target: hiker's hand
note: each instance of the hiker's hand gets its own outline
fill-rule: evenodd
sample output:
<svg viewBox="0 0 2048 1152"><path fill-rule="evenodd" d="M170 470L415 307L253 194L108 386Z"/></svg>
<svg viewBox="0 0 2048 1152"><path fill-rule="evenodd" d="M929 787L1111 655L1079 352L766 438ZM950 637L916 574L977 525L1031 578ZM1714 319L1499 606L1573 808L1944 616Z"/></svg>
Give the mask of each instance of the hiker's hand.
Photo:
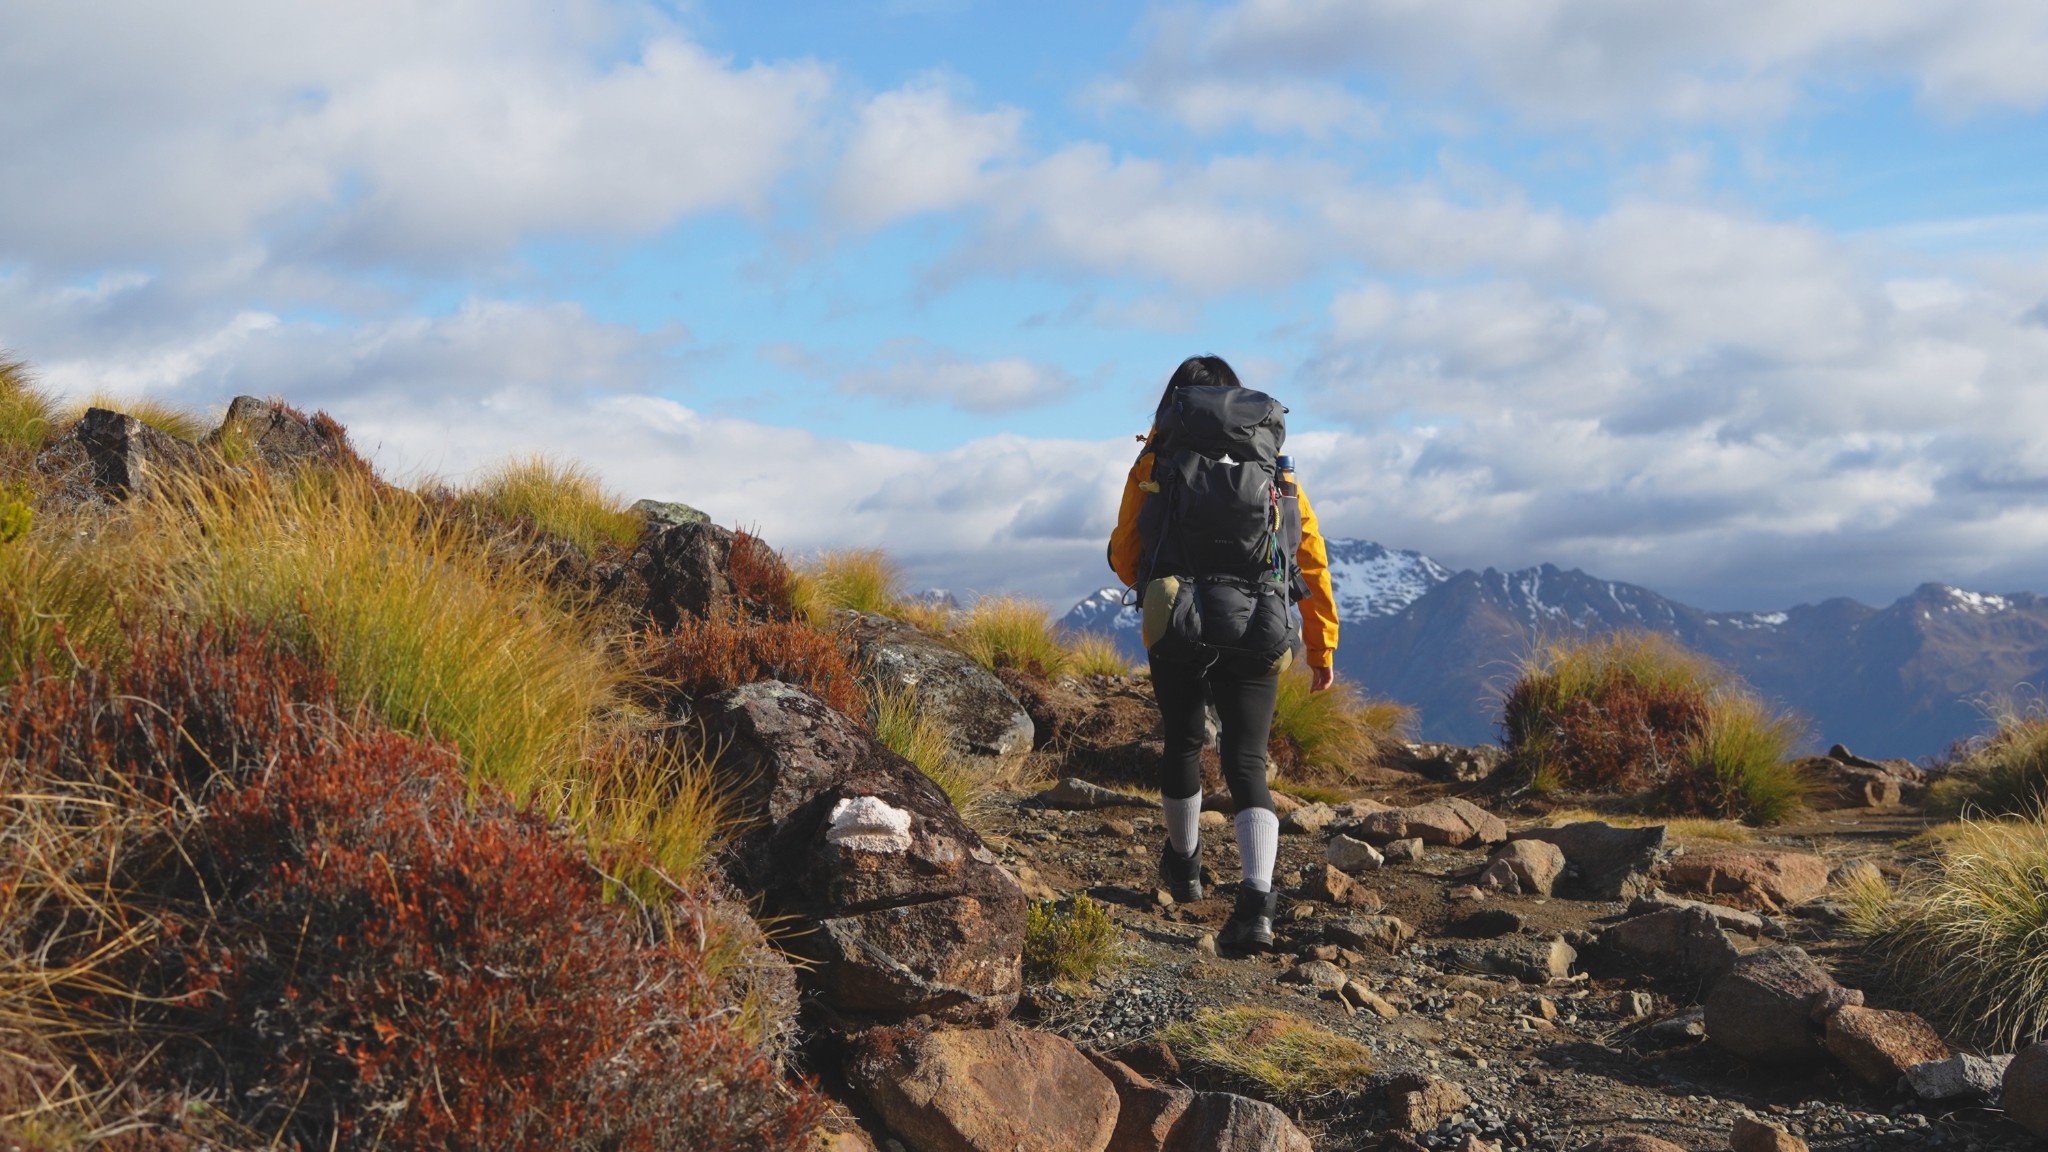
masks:
<svg viewBox="0 0 2048 1152"><path fill-rule="evenodd" d="M1311 678L1310 689L1312 693L1323 691L1331 687L1334 680L1334 669L1330 667L1315 667L1311 666Z"/></svg>

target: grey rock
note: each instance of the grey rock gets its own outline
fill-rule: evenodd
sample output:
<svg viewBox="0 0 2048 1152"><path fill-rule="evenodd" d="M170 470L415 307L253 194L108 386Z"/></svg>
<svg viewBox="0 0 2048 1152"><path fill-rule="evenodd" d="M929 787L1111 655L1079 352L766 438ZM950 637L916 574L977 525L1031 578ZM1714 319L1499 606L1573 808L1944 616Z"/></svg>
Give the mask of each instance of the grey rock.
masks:
<svg viewBox="0 0 2048 1152"><path fill-rule="evenodd" d="M284 405L250 396L238 396L232 401L220 427L203 439L201 444L220 448L232 435L250 452L253 461L273 471L287 472L305 465L332 465L358 461L341 427L332 420L318 417L310 419Z"/></svg>
<svg viewBox="0 0 2048 1152"><path fill-rule="evenodd" d="M1396 917L1380 915L1333 921L1325 925L1323 931L1326 940L1341 947L1362 948L1372 947L1388 952L1395 951L1413 937L1413 930L1403 921Z"/></svg>
<svg viewBox="0 0 2048 1152"><path fill-rule="evenodd" d="M1304 984L1320 992L1334 992L1343 988L1349 980L1346 974L1336 964L1323 960L1307 960L1299 963L1279 977L1284 982Z"/></svg>
<svg viewBox="0 0 2048 1152"><path fill-rule="evenodd" d="M1619 828L1602 821L1584 821L1557 828L1538 828L1512 834L1510 840L1537 840L1555 844L1578 873L1577 890L1596 899L1623 900L1655 890L1654 870L1665 854L1666 830L1662 825L1639 828Z"/></svg>
<svg viewBox="0 0 2048 1152"><path fill-rule="evenodd" d="M1641 916L1665 910L1696 908L1708 913L1722 929L1755 938L1767 932L1764 918L1754 913L1713 903L1687 899L1658 890L1632 900L1627 911L1628 916Z"/></svg>
<svg viewBox="0 0 2048 1152"><path fill-rule="evenodd" d="M1326 845L1325 858L1328 863L1347 873L1353 873L1381 868L1385 862L1382 853L1369 843L1340 834L1331 839Z"/></svg>
<svg viewBox="0 0 2048 1152"><path fill-rule="evenodd" d="M90 408L73 427L36 457L36 469L57 482L66 492L90 503L152 494L174 476L193 473L206 465L197 446L150 426L133 417L104 408Z"/></svg>
<svg viewBox="0 0 2048 1152"><path fill-rule="evenodd" d="M1074 777L1066 777L1054 786L1039 793L1035 799L1049 807L1074 810L1087 810L1120 807L1152 808L1156 806L1155 802L1134 794L1117 791Z"/></svg>
<svg viewBox="0 0 2048 1152"><path fill-rule="evenodd" d="M1711 913L1703 907L1665 908L1609 925L1600 935L1602 946L1656 969L1671 969L1702 987L1711 987L1730 971L1739 953Z"/></svg>
<svg viewBox="0 0 2048 1152"><path fill-rule="evenodd" d="M1704 1005L1707 1034L1712 1042L1738 1057L1767 1064L1817 1060L1823 1053L1819 1031L1809 1013L1840 986L1801 949L1790 946L1773 946L1739 957L1707 997Z"/></svg>
<svg viewBox="0 0 2048 1152"><path fill-rule="evenodd" d="M1480 886L1544 896L1551 895L1555 883L1564 871L1566 858L1561 848L1547 841L1525 839L1507 842L1494 849L1487 867L1479 881Z"/></svg>
<svg viewBox="0 0 2048 1152"><path fill-rule="evenodd" d="M1281 816L1279 822L1281 832L1289 834L1316 835L1325 830L1336 818L1336 813L1329 805L1318 802L1303 805Z"/></svg>
<svg viewBox="0 0 2048 1152"><path fill-rule="evenodd" d="M1963 1098L1991 1099L1999 1095L2004 1074L2014 1058L2009 1055L1984 1057L1962 1053L1946 1059L1921 1062L1907 1068L1906 1077L1914 1093L1925 1099L1944 1100Z"/></svg>
<svg viewBox="0 0 2048 1152"><path fill-rule="evenodd" d="M2048 1041L2042 1041L2023 1049L2011 1058L2002 1081L2001 1104L2010 1118L2037 1136L2048 1137Z"/></svg>
<svg viewBox="0 0 2048 1152"><path fill-rule="evenodd" d="M864 674L883 686L913 693L924 712L941 720L951 734L956 751L966 755L999 758L1024 755L1034 748L1035 727L1029 712L1001 679L959 650L908 623L875 614L845 613L841 617L856 646L857 660Z"/></svg>
<svg viewBox="0 0 2048 1152"><path fill-rule="evenodd" d="M1381 849L1385 862L1390 863L1416 863L1423 859L1425 852L1425 843L1419 838L1406 838L1387 842Z"/></svg>
<svg viewBox="0 0 2048 1152"><path fill-rule="evenodd" d="M640 499L631 506L631 510L648 522L651 532L665 528L709 524L711 520L709 515L687 504L676 502L667 502L650 499Z"/></svg>

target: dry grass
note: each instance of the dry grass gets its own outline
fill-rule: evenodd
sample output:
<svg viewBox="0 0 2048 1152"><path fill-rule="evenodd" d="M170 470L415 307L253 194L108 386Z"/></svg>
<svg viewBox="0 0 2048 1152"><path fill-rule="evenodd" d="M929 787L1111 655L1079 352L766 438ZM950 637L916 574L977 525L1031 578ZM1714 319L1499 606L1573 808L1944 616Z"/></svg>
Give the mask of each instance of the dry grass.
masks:
<svg viewBox="0 0 2048 1152"><path fill-rule="evenodd" d="M1304 783L1348 781L1392 745L1413 735L1416 719L1414 709L1388 700L1368 699L1348 682L1339 681L1321 693L1310 692L1310 674L1306 668L1295 668L1281 676L1272 729L1272 754L1291 778Z"/></svg>
<svg viewBox="0 0 2048 1152"><path fill-rule="evenodd" d="M505 519L530 521L536 528L567 539L587 553L596 553L606 542L628 548L638 541L644 526L641 519L618 496L605 490L596 474L579 464L558 461L538 455L508 461L485 473L468 496L492 514Z"/></svg>
<svg viewBox="0 0 2048 1152"><path fill-rule="evenodd" d="M796 566L789 597L795 614L817 626L828 625L834 611L856 611L900 618L906 613L902 573L881 549L825 551Z"/></svg>
<svg viewBox="0 0 2048 1152"><path fill-rule="evenodd" d="M1288 1012L1246 1006L1224 1010L1205 1009L1193 1019L1170 1024L1162 1035L1179 1060L1213 1070L1255 1087L1255 1094L1285 1104L1297 1104L1324 1094L1354 1092L1362 1089L1374 1070L1370 1051L1360 1042L1332 1033L1297 1015Z"/></svg>
<svg viewBox="0 0 2048 1152"><path fill-rule="evenodd" d="M1602 821L1617 827L1641 827L1664 825L1671 839L1681 843L1750 843L1756 841L1756 832L1751 828L1735 821L1690 817L1671 818L1599 812L1582 808L1556 809L1545 815L1541 823L1546 827L1561 827L1567 824L1588 821Z"/></svg>
<svg viewBox="0 0 2048 1152"><path fill-rule="evenodd" d="M1930 788L1928 807L1947 815L1976 817L2010 815L2041 817L2048 809L2048 712L2038 700L2026 705L2010 698L1994 702L1988 710L1993 732L1965 745L1944 776Z"/></svg>
<svg viewBox="0 0 2048 1152"><path fill-rule="evenodd" d="M1056 631L1050 611L1042 602L1014 596L994 596L981 598L953 627L950 639L969 656L988 669L1018 668L1049 680L1070 673L1073 657Z"/></svg>
<svg viewBox="0 0 2048 1152"><path fill-rule="evenodd" d="M1131 674L1133 664L1113 638L1096 633L1084 633L1067 637L1066 644L1069 654L1069 673L1081 677L1105 676L1119 677Z"/></svg>
<svg viewBox="0 0 2048 1152"><path fill-rule="evenodd" d="M1996 1050L2008 1051L2048 1035L2048 824L2036 819L1964 824L1940 839L1935 871L1894 894L1873 887L1850 893L1850 931L1870 940L1869 956L1896 988L1929 1015L1968 1032Z"/></svg>
<svg viewBox="0 0 2048 1152"><path fill-rule="evenodd" d="M54 399L37 386L26 364L0 354L0 450L12 450L22 453L32 453L44 444L60 419L60 411Z"/></svg>
<svg viewBox="0 0 2048 1152"><path fill-rule="evenodd" d="M1082 985L1119 966L1125 959L1120 926L1109 915L1105 908L1084 894L1076 894L1064 902L1035 902L1028 911L1023 950L1023 964L1026 977L1034 982Z"/></svg>
<svg viewBox="0 0 2048 1152"><path fill-rule="evenodd" d="M972 768L954 749L946 725L924 711L913 688L869 683L867 693L869 700L868 716L871 729L881 743L911 763L941 788L956 808L965 815L977 810L990 791L991 782Z"/></svg>
<svg viewBox="0 0 2048 1152"><path fill-rule="evenodd" d="M213 424L202 414L148 396L116 397L106 393L95 392L84 399L73 403L66 412L65 423L74 423L91 408L102 408L130 416L147 426L182 440L195 443L213 430Z"/></svg>
<svg viewBox="0 0 2048 1152"><path fill-rule="evenodd" d="M1685 751L1687 770L1678 780L1686 802L1710 814L1737 818L1762 826L1780 823L1804 808L1815 786L1790 757L1800 740L1799 724L1790 716L1770 710L1752 694L1723 688L1711 698L1705 728Z"/></svg>

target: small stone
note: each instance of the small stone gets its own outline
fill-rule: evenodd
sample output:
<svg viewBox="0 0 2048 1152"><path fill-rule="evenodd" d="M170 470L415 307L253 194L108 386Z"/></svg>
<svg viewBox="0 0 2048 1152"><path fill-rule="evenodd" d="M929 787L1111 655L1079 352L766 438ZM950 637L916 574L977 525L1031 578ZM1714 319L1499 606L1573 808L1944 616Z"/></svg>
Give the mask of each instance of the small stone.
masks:
<svg viewBox="0 0 2048 1152"><path fill-rule="evenodd" d="M1319 992L1337 992L1347 984L1349 979L1343 971L1334 964L1323 960L1310 960L1299 963L1279 977L1283 982L1304 984Z"/></svg>
<svg viewBox="0 0 2048 1152"><path fill-rule="evenodd" d="M1804 1140L1774 1126L1747 1116L1737 1116L1728 1141L1730 1152L1808 1152L1808 1145Z"/></svg>
<svg viewBox="0 0 2048 1152"><path fill-rule="evenodd" d="M1109 789L1075 777L1061 779L1057 785L1038 794L1037 801L1048 807L1066 809L1095 809L1124 806L1147 808L1155 808L1155 802L1142 797Z"/></svg>
<svg viewBox="0 0 2048 1152"><path fill-rule="evenodd" d="M1632 1019L1639 1019L1647 1017L1655 1011L1655 999L1651 993L1639 990L1629 992L1625 1000L1627 1016Z"/></svg>
<svg viewBox="0 0 2048 1152"><path fill-rule="evenodd" d="M1385 860L1381 852L1369 843L1341 834L1332 838L1326 845L1325 856L1327 863L1347 873L1375 870L1383 866Z"/></svg>
<svg viewBox="0 0 2048 1152"><path fill-rule="evenodd" d="M1388 1109L1393 1126L1399 1129L1418 1132L1436 1128L1443 1121L1471 1106L1470 1098L1457 1085L1412 1072L1398 1075L1387 1085L1386 1094Z"/></svg>
<svg viewBox="0 0 2048 1152"><path fill-rule="evenodd" d="M1321 802L1305 805L1290 812L1280 818L1281 833L1311 835L1319 834L1337 819L1335 811L1328 805Z"/></svg>
<svg viewBox="0 0 2048 1152"><path fill-rule="evenodd" d="M1198 826L1203 829L1219 831L1227 827L1231 820L1219 811L1205 810L1198 816Z"/></svg>
<svg viewBox="0 0 2048 1152"><path fill-rule="evenodd" d="M1390 1003L1369 989L1361 981L1349 980L1342 991L1343 995L1360 1007L1371 1011L1382 1018L1391 1019L1399 1015L1399 1010Z"/></svg>
<svg viewBox="0 0 2048 1152"><path fill-rule="evenodd" d="M1164 888L1157 888L1152 893L1153 904L1161 908L1171 908L1175 902L1170 892Z"/></svg>
<svg viewBox="0 0 2048 1152"><path fill-rule="evenodd" d="M1326 864L1312 873L1305 890L1308 898L1334 903L1346 903L1354 887L1354 881L1343 871L1333 865Z"/></svg>
<svg viewBox="0 0 2048 1152"><path fill-rule="evenodd" d="M1448 899L1453 901L1474 902L1480 902L1486 900L1486 892L1475 885L1466 884L1452 887L1446 894Z"/></svg>
<svg viewBox="0 0 2048 1152"><path fill-rule="evenodd" d="M1411 838L1392 840L1381 848L1383 858L1386 863L1415 863L1422 861L1425 851L1424 842L1419 838Z"/></svg>
<svg viewBox="0 0 2048 1152"><path fill-rule="evenodd" d="M1206 933L1198 939L1196 946L1197 950L1211 957L1218 955L1218 948L1216 938L1213 933Z"/></svg>
<svg viewBox="0 0 2048 1152"><path fill-rule="evenodd" d="M1873 1088L1889 1089L1907 1074L1908 1068L1924 1062L1945 1060L1952 1054L1943 1039L1919 1016L1909 1012L1882 1010L1846 1005L1826 1018L1825 1047Z"/></svg>
<svg viewBox="0 0 2048 1152"><path fill-rule="evenodd" d="M1371 948L1390 953L1397 950L1413 936L1412 929L1399 918L1391 916L1368 916L1335 921L1323 927L1326 940L1344 947Z"/></svg>
<svg viewBox="0 0 2048 1152"><path fill-rule="evenodd" d="M1135 824L1128 819L1118 818L1111 818L1103 821L1097 830L1101 835L1123 839L1133 839L1137 834Z"/></svg>
<svg viewBox="0 0 2048 1152"><path fill-rule="evenodd" d="M1941 1100L1964 1098L1989 1098L1998 1094L2005 1072L2014 1057L2008 1056L1986 1057L1962 1054L1947 1059L1924 1061L1906 1069L1907 1080L1915 1094L1924 1099Z"/></svg>
<svg viewBox="0 0 2048 1152"><path fill-rule="evenodd" d="M1447 934L1482 939L1491 939L1521 931L1525 925L1525 919L1519 914L1507 909L1496 908L1479 911L1463 917L1447 927Z"/></svg>
<svg viewBox="0 0 2048 1152"><path fill-rule="evenodd" d="M1521 892L1550 897L1555 882L1564 871L1566 860L1561 848L1545 840L1513 840L1493 850L1489 864L1481 879L1481 887L1497 887L1510 892Z"/></svg>
<svg viewBox="0 0 2048 1152"><path fill-rule="evenodd" d="M1557 1007L1554 1001L1548 997L1538 997L1534 1000L1537 1014L1547 1021L1555 1021L1559 1015Z"/></svg>

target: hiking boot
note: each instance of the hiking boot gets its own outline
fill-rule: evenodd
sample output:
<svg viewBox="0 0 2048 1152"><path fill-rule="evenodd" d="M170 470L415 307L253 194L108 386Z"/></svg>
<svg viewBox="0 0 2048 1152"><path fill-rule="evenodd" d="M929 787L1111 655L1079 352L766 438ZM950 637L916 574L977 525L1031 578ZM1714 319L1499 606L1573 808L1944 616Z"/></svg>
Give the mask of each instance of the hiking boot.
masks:
<svg viewBox="0 0 2048 1152"><path fill-rule="evenodd" d="M1162 883L1175 902L1182 903L1200 900L1204 895L1201 873L1199 844L1194 852L1184 856L1174 851L1169 840L1162 844L1159 867L1159 873Z"/></svg>
<svg viewBox="0 0 2048 1152"><path fill-rule="evenodd" d="M1232 914L1216 936L1218 946L1245 952L1269 951L1274 943L1273 924L1278 898L1277 891L1259 892L1246 885L1240 887Z"/></svg>

